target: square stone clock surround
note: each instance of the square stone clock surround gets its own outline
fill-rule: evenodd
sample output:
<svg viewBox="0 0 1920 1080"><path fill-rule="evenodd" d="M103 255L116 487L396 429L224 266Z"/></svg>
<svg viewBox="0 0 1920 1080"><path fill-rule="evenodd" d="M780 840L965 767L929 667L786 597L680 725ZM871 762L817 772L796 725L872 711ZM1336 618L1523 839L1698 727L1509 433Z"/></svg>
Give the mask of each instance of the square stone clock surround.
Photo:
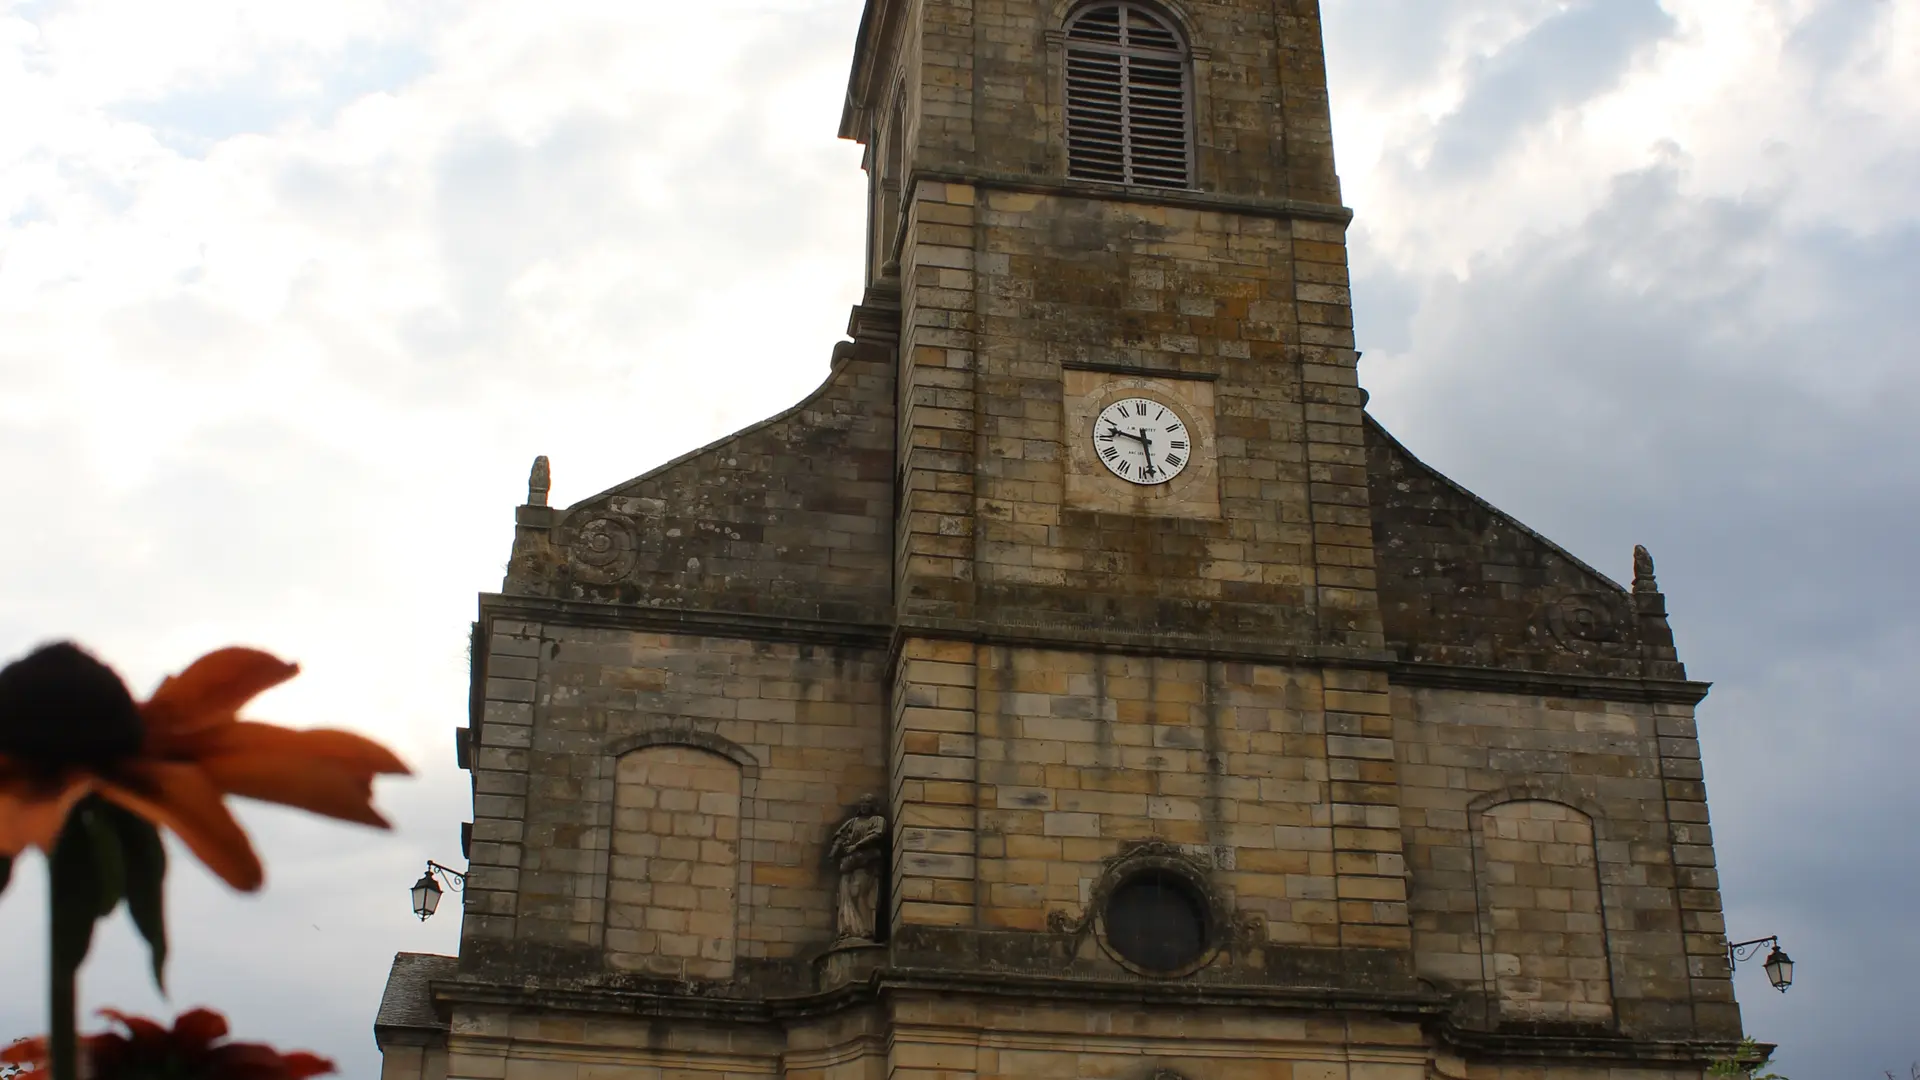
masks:
<svg viewBox="0 0 1920 1080"><path fill-rule="evenodd" d="M1221 511L1215 438L1214 385L1210 379L1158 373L1138 375L1070 368L1063 371L1063 438L1066 443L1064 505L1073 509L1152 516L1218 519ZM1173 408L1193 434L1193 456L1188 467L1171 481L1160 485L1137 485L1114 475L1097 460L1092 440L1093 423L1102 409L1118 399L1140 395L1161 400Z"/></svg>

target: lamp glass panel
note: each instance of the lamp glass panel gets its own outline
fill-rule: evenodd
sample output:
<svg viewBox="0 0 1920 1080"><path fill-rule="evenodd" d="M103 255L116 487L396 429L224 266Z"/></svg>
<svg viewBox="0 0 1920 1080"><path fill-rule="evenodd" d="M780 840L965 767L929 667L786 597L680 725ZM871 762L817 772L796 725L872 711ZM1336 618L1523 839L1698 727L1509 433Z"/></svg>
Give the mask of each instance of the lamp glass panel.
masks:
<svg viewBox="0 0 1920 1080"><path fill-rule="evenodd" d="M1793 976L1793 962L1787 954L1776 947L1770 954L1765 964L1764 969L1771 984L1777 988L1784 989L1791 985Z"/></svg>
<svg viewBox="0 0 1920 1080"><path fill-rule="evenodd" d="M442 892L437 883L430 876L424 875L412 888L413 910L423 920L435 913Z"/></svg>

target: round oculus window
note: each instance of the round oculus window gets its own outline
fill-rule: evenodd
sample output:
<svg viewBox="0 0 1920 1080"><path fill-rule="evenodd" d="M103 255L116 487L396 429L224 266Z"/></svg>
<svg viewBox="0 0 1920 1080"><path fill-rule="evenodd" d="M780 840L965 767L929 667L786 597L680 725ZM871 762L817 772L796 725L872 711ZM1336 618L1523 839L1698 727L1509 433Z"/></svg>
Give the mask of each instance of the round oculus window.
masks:
<svg viewBox="0 0 1920 1080"><path fill-rule="evenodd" d="M1122 958L1143 971L1169 973L1186 971L1205 958L1209 947L1207 904L1192 883L1172 872L1149 870L1132 875L1115 887L1109 896L1103 918L1104 932L1109 947Z"/></svg>

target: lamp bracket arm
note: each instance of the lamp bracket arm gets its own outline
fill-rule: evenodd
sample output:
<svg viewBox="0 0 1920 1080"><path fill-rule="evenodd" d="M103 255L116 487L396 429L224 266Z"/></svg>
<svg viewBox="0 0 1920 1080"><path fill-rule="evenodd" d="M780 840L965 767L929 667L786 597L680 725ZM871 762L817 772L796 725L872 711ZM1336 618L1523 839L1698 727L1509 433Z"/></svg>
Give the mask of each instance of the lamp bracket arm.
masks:
<svg viewBox="0 0 1920 1080"><path fill-rule="evenodd" d="M1737 943L1730 943L1727 949L1730 966L1735 966L1740 962L1748 961L1758 954L1762 946L1772 945L1777 948L1779 943L1778 934Z"/></svg>
<svg viewBox="0 0 1920 1080"><path fill-rule="evenodd" d="M452 891L463 891L466 874L431 860L427 860L428 875L436 875L443 879Z"/></svg>

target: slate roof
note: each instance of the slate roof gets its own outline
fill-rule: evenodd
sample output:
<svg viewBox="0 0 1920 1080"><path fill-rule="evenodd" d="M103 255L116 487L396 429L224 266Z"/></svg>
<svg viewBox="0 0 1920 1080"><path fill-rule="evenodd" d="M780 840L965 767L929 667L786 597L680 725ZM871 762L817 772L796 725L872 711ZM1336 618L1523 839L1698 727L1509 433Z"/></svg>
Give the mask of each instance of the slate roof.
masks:
<svg viewBox="0 0 1920 1080"><path fill-rule="evenodd" d="M445 1031L448 1023L436 1014L431 1001L429 984L433 981L451 979L456 975L458 959L450 956L401 952L395 955L375 1022L375 1029L407 1029Z"/></svg>

